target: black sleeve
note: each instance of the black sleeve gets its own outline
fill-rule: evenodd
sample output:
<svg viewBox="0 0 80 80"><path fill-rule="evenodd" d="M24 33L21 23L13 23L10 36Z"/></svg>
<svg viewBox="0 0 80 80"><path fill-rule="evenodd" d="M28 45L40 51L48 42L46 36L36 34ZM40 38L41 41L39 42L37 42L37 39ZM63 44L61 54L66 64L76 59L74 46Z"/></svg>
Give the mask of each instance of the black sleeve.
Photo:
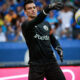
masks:
<svg viewBox="0 0 80 80"><path fill-rule="evenodd" d="M48 5L44 10L43 8L43 11L33 20L27 22L25 21L22 25L23 28L25 25L25 28L23 29L27 30L31 30L35 25L39 24L44 20L47 15L47 12L48 14L51 9L50 9Z"/></svg>
<svg viewBox="0 0 80 80"><path fill-rule="evenodd" d="M55 50L56 47L60 47L59 41L57 40L53 34L54 33L50 34L50 38L51 44ZM49 28L49 32L51 30L51 26L48 22Z"/></svg>
<svg viewBox="0 0 80 80"><path fill-rule="evenodd" d="M52 45L55 50L56 47L60 47L60 45L58 41L54 36L52 33L50 36L50 40Z"/></svg>

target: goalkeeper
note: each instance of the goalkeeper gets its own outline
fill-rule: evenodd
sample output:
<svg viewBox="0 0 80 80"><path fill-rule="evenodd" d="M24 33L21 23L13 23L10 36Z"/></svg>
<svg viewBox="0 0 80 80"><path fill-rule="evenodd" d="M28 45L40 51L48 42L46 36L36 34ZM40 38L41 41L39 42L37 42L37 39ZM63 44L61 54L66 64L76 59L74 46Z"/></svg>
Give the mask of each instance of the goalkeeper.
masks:
<svg viewBox="0 0 80 80"><path fill-rule="evenodd" d="M25 2L24 6L24 10L26 14L28 17L28 19L27 20L23 22L22 27L22 32L24 36L29 49L29 58L30 56L29 65L29 79L27 80L44 80L44 76L47 80L65 80L65 78L53 54L53 52L51 46L51 45L53 46L55 50L57 50L58 53L60 57L61 61L63 61L63 52L61 47L59 43L55 38L52 33L51 35L50 33L50 29L51 31L50 24L48 23L43 21L48 14L50 10L58 9L58 10L62 8L63 8L63 4L58 2L59 3L55 3L48 5L37 17L37 9L33 1L31 0L29 0Z"/></svg>

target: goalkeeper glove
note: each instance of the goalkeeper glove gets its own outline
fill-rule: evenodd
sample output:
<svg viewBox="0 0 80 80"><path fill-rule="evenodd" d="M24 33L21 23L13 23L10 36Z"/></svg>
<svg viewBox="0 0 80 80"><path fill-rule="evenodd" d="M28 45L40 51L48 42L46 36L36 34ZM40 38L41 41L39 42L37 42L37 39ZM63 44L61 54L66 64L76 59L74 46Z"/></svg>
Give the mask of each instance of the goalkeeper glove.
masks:
<svg viewBox="0 0 80 80"><path fill-rule="evenodd" d="M49 4L49 8L52 10L55 9L59 10L63 8L64 6L64 4L60 2L56 2L56 3Z"/></svg>
<svg viewBox="0 0 80 80"><path fill-rule="evenodd" d="M64 4L60 2L58 2L50 4L44 9L45 13L49 13L49 11L57 9L57 10L61 10L64 6Z"/></svg>
<svg viewBox="0 0 80 80"><path fill-rule="evenodd" d="M57 47L55 48L60 57L61 62L63 62L63 51L61 47Z"/></svg>

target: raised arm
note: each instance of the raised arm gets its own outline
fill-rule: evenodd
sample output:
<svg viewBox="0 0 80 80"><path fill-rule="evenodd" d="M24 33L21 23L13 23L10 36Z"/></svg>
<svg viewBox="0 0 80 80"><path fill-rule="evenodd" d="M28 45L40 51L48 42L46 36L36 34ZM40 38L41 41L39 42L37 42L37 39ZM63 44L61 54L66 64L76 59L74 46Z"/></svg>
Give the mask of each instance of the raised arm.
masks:
<svg viewBox="0 0 80 80"><path fill-rule="evenodd" d="M42 22L45 18L49 12L51 10L56 9L60 9L64 6L63 5L62 3L52 3L54 4L50 4L44 9L43 10L36 18L30 21L29 20L27 24L26 20L23 24L24 26L24 23L27 29L31 29L36 25Z"/></svg>

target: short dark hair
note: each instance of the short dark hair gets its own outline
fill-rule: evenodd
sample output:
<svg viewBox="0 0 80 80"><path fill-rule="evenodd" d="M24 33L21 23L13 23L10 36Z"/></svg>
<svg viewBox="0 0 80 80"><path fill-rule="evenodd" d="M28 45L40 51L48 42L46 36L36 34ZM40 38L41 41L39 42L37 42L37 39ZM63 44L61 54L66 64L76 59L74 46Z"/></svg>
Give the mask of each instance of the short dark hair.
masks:
<svg viewBox="0 0 80 80"><path fill-rule="evenodd" d="M28 4L33 3L35 2L32 0L26 0L24 4L24 10L26 10L25 6Z"/></svg>

